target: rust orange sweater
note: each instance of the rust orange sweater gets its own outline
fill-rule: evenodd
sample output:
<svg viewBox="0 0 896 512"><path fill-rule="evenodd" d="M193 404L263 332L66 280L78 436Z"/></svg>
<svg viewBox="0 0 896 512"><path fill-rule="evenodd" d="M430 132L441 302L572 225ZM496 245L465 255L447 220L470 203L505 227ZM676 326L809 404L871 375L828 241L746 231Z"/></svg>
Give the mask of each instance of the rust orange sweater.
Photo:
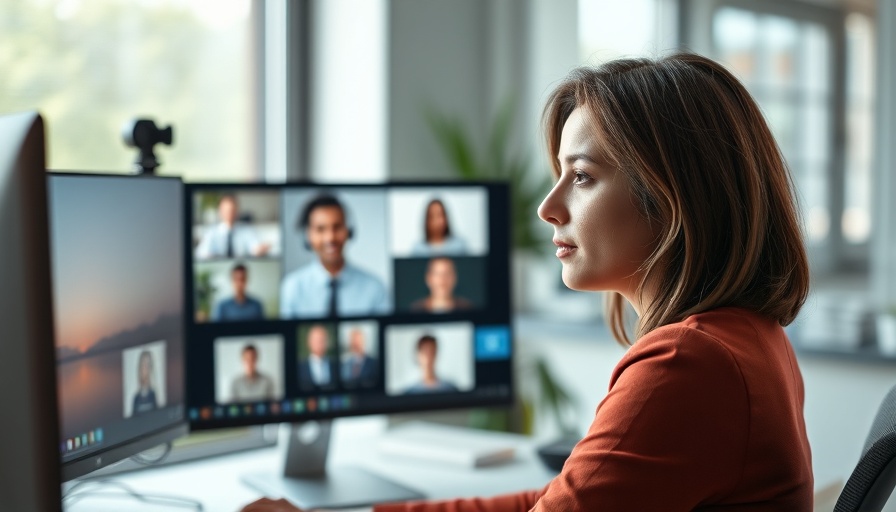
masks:
<svg viewBox="0 0 896 512"><path fill-rule="evenodd" d="M638 341L619 362L612 375L608 394L598 407L593 423L560 472L544 489L489 498L376 506L374 512L401 512L610 511L812 511L813 483L810 453L803 416L804 389L796 359L784 331L775 321L743 309L719 308L655 330Z"/></svg>

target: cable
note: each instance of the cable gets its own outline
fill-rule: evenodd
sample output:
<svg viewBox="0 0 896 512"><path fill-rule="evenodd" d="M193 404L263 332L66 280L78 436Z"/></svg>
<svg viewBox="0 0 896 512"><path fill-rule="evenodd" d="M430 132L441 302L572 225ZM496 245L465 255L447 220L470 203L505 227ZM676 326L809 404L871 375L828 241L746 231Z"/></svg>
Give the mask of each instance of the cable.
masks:
<svg viewBox="0 0 896 512"><path fill-rule="evenodd" d="M63 505L71 505L82 499L92 497L131 498L144 503L162 505L172 507L189 508L202 512L204 508L201 502L192 499L169 495L155 494L146 494L138 492L126 484L112 480L88 480L75 483L62 498ZM118 487L122 492L109 492L98 490L83 490L75 493L76 490L90 485Z"/></svg>

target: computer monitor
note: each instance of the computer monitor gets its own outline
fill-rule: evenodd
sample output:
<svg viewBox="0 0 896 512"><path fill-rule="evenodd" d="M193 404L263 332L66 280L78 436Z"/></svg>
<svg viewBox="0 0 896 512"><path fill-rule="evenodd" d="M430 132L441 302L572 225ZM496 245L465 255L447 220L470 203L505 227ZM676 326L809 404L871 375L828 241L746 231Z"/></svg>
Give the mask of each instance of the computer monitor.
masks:
<svg viewBox="0 0 896 512"><path fill-rule="evenodd" d="M188 403L192 429L202 429L280 422L302 422L347 416L510 404L513 399L509 237L509 189L505 183L440 183L363 184L277 184L188 184L185 196L189 232L185 243L188 278ZM251 482L269 494L287 495L301 507L348 506L413 496L359 496L360 484L336 490L333 471L328 476L329 494L312 497L319 489L296 488L309 479L260 477ZM293 447L287 447L286 477L324 475L323 461L298 456L290 463Z"/></svg>
<svg viewBox="0 0 896 512"><path fill-rule="evenodd" d="M0 240L4 241L0 255L0 284L4 297L0 313L2 355L0 359L0 389L4 390L1 401L4 413L0 425L0 497L4 510L58 511L61 507L57 439L55 368L53 361L53 337L45 173L45 144L43 121L36 112L0 116Z"/></svg>
<svg viewBox="0 0 896 512"><path fill-rule="evenodd" d="M53 443L61 457L63 482L73 479L188 433L185 409L184 334L184 299L182 182L178 179L116 175L53 173L48 177L59 406L59 437Z"/></svg>

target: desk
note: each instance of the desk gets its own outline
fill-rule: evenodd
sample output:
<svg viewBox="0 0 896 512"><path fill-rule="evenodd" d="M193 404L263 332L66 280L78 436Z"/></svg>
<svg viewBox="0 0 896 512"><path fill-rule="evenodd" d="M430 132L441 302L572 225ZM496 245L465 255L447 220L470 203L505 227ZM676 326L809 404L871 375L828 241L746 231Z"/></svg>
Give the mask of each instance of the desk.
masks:
<svg viewBox="0 0 896 512"><path fill-rule="evenodd" d="M529 437L512 434L500 434L517 446L515 461L495 466L472 469L447 466L437 467L424 461L382 456L377 449L377 440L385 431L387 424L385 417L343 418L334 422L329 458L329 467L352 466L364 468L424 493L430 500L469 496L488 496L544 486L555 475L540 463L534 450L537 443ZM280 468L282 461L277 447L256 450L180 464L125 473L113 478L144 494L174 495L199 501L211 512L232 512L261 496L239 480L243 474ZM147 504L125 497L111 499L98 497L84 497L65 510L72 512L135 511L186 510ZM118 492L110 487L107 491Z"/></svg>

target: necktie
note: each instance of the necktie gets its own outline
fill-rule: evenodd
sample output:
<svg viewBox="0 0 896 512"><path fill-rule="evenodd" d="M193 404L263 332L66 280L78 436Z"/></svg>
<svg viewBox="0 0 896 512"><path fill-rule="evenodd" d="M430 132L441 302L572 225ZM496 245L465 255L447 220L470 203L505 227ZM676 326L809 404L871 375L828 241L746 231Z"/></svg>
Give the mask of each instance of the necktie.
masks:
<svg viewBox="0 0 896 512"><path fill-rule="evenodd" d="M226 255L229 259L234 256L234 243L233 235L234 237L234 232L233 228L228 230L227 239Z"/></svg>
<svg viewBox="0 0 896 512"><path fill-rule="evenodd" d="M330 296L328 312L329 317L337 317L338 291L338 281L334 278L332 278L329 283L330 291Z"/></svg>

